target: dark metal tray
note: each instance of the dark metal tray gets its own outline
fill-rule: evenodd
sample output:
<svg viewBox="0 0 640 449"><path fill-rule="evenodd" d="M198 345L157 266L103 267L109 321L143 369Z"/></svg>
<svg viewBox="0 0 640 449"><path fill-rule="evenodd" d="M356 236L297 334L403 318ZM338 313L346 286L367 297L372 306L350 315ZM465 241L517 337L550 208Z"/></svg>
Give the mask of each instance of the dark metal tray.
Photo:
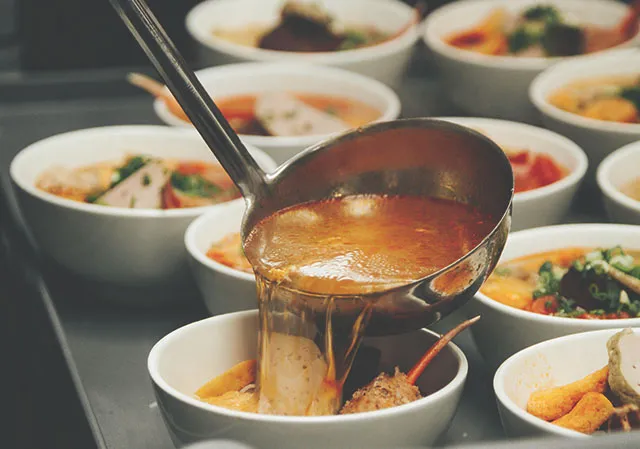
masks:
<svg viewBox="0 0 640 449"><path fill-rule="evenodd" d="M158 309L133 309L115 305L100 298L117 295L121 292L98 291L90 284L58 270L42 259L30 241L15 202L8 173L10 161L16 153L30 143L57 133L87 127L120 124L161 124L153 113L150 98L132 91L124 83L122 73L116 72L65 80L64 76L46 77L27 83L12 81L0 86L0 98L9 99L0 104L0 172L2 191L11 225L9 246L22 256L14 260L30 288L39 296L55 330L56 336L87 419L87 423L99 448L168 449L173 446L157 409L146 368L147 354L154 343L170 331L189 322L206 317L206 312L197 294L186 292L179 307ZM498 416L492 389L492 376L485 367L467 332L455 339L469 359L470 371L462 402L450 428L438 444L445 446L505 439ZM414 65L399 92L405 117L422 116L455 115L456 111L442 99L434 75L427 66ZM601 214L571 214L567 220L573 222L602 221ZM455 316L435 326L435 330L446 329ZM18 98L37 98L38 101L17 102Z"/></svg>

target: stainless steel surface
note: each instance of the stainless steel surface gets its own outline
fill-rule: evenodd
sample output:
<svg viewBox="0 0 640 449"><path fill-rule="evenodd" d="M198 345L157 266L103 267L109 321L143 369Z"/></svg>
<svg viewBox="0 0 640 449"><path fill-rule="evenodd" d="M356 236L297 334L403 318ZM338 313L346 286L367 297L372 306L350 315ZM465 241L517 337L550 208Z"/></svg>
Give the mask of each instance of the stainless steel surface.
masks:
<svg viewBox="0 0 640 449"><path fill-rule="evenodd" d="M473 296L495 265L504 246L510 225L511 203L513 195L513 176L509 162L500 148L481 134L451 123L425 119L411 119L370 125L323 142L297 155L271 174L264 174L242 144L236 134L190 69L143 0L111 0L121 17L155 66L198 131L243 193L247 206L242 227L243 240L261 219L289 206L322 199L357 194L420 195L456 200L476 206L481 212L491 214L496 220L495 229L474 249L448 267L411 284L379 293L360 295L355 302L353 296L335 297L338 313L359 316L365 307L372 311L366 333L381 335L408 331L430 325L447 315ZM324 302L324 296L295 292L299 300L315 312L320 312Z"/></svg>
<svg viewBox="0 0 640 449"><path fill-rule="evenodd" d="M504 246L510 224L511 202L513 194L513 176L509 162L500 148L479 133L447 122L421 118L373 124L323 142L294 157L269 177L269 195L258 199L245 214L242 229L244 238L259 221L277 211L290 206L311 201L358 194L412 195L450 199L473 205L480 211L492 216L496 224L491 233L475 248L449 266L416 282L398 288L357 296L334 296L337 314L351 322L365 310L370 311L371 317L365 332L370 335L387 335L428 326L445 316L472 297L494 266ZM323 295L296 292L285 302L303 304L306 312L324 316L327 303ZM290 296L280 287L280 296Z"/></svg>
<svg viewBox="0 0 640 449"><path fill-rule="evenodd" d="M146 358L150 349L161 337L187 323L207 317L207 313L199 296L185 294L179 307L148 310L137 310L97 300L95 287L30 257L21 268L34 293L40 296L46 311L56 323L62 346L81 397L85 400L87 416L100 447L110 449L173 449L173 445L158 411L146 369ZM20 149L38 140L61 132L88 127L123 124L159 124L148 97L131 90L132 96L115 96L114 92L126 91L127 87L123 76L118 86L118 79L100 79L92 84L88 79L81 83L86 96L69 99L69 91L75 91L79 81L48 83L42 87L29 85L24 94L34 93L31 101L21 104L0 105L0 167L1 195L6 193L17 228L23 226L11 190L8 173L9 162ZM498 416L491 382L493 374L484 364L469 334L466 330L454 340L465 353L469 361L469 375L460 405L452 424L437 444L441 447L484 442L488 447L505 438ZM429 116L452 116L461 114L443 99L435 75L426 64L416 63L397 92L402 100L404 117ZM568 212L565 222L606 222L601 209L592 209L593 197ZM465 311L460 309L432 327L435 331L442 332L465 317ZM548 446L546 440L536 440L529 448ZM22 238L14 238L9 243L23 248ZM47 94L48 101L38 100L43 92ZM609 447L640 447L640 443L633 445ZM102 296L114 296L113 292L106 291ZM593 439L605 442L608 437Z"/></svg>

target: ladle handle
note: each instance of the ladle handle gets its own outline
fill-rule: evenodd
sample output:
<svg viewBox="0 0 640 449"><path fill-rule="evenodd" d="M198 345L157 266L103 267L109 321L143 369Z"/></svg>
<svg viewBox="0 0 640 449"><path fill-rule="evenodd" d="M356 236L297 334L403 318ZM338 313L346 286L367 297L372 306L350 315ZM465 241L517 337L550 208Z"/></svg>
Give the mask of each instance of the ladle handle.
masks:
<svg viewBox="0 0 640 449"><path fill-rule="evenodd" d="M184 60L144 0L110 0L117 12L164 80L166 84L197 130L247 200L266 194L267 183L265 174L252 157L233 129Z"/></svg>

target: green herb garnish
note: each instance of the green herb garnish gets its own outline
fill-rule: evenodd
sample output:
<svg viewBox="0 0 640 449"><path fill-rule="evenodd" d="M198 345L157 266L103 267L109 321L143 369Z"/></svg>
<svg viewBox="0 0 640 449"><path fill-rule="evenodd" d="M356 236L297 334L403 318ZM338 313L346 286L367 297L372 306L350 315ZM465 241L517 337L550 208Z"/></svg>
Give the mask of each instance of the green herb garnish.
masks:
<svg viewBox="0 0 640 449"><path fill-rule="evenodd" d="M547 6L541 5L539 6L535 6L528 9L523 13L522 17L527 20L538 21L553 22L557 22L561 19L559 11L553 6Z"/></svg>
<svg viewBox="0 0 640 449"><path fill-rule="evenodd" d="M171 176L171 185L178 190L187 195L202 197L211 197L222 192L221 188L203 178L199 175L195 174L193 175L184 175L174 171Z"/></svg>
<svg viewBox="0 0 640 449"><path fill-rule="evenodd" d="M151 185L151 177L147 174L145 174L142 179L142 185L144 186L148 186L150 183Z"/></svg>
<svg viewBox="0 0 640 449"><path fill-rule="evenodd" d="M538 277L535 289L533 293L533 297L534 299L545 296L554 295L560 290L560 282L565 272L564 270L559 267L555 267L551 262L547 261L540 266L538 273Z"/></svg>

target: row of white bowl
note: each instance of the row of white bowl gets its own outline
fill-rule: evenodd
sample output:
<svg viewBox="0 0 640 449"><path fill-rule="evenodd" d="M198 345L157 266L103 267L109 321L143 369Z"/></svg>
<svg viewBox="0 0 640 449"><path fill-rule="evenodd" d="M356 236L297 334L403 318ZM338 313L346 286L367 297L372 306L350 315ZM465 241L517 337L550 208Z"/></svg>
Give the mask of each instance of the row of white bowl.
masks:
<svg viewBox="0 0 640 449"><path fill-rule="evenodd" d="M210 378L225 371L238 362L256 357L257 311L236 312L242 308L255 309L256 303L253 277L208 260L204 254L219 227L228 233L238 229L239 219L235 224L225 220L225 214L220 210L196 221L186 233L187 246L195 261L199 284L214 310L229 312L188 325L167 335L154 346L148 358L148 367L160 408L173 438L179 444L215 437L236 439L266 448L383 447L419 446L432 443L445 431L457 408L468 371L466 356L452 343L420 381L421 388L433 393L411 404L364 414L321 417L287 417L237 412L201 402L193 397L193 392ZM586 320L547 316L511 308L479 293L462 310L470 316L481 314L481 320L471 328L474 341L490 369L495 369L494 386L502 422L508 436L558 435L578 438L584 435L551 424L527 414L526 405L530 393L541 388L562 385L579 379L607 364L606 340L615 332L625 327L640 328L640 318L613 320ZM545 251L570 247L609 247L621 245L629 249L640 250L640 226L609 224L578 224L543 227L514 233L509 236L501 261ZM383 358L390 366L397 364L404 370L432 343L434 334L426 329L409 334L368 340L383 351ZM242 205L229 205L228 213L233 208L242 213ZM235 281L242 289L233 287Z"/></svg>
<svg viewBox="0 0 640 449"><path fill-rule="evenodd" d="M58 197L37 189L34 184L41 173L55 165L74 167L106 160L115 160L130 152L144 153L156 156L216 161L202 140L194 131L156 126L137 126L133 125L80 130L51 137L35 143L21 151L12 162L10 172L17 189L18 199L29 228L43 252L58 263L73 272L94 280L121 286L156 286L170 298L175 286L188 279L184 234L189 224L198 217L185 243L194 255L230 231L237 230L243 208L242 199L208 208L166 210L146 210L114 208L76 202ZM562 222L587 167L586 157L579 147L567 139L552 132L524 124L487 119L445 118L483 131L500 144L549 154L571 171L567 177L551 185L515 195L512 229L517 230ZM601 166L599 178L613 220L619 222L640 223L640 203L619 192L620 187L637 175L636 167L640 159L640 144L634 144L611 155ZM224 301L234 301L235 294L227 295L226 283L219 283L216 289L203 288L207 297L216 293L221 299L211 301L210 308L214 314L229 311ZM278 164L266 153L247 144L262 167L270 173ZM202 279L200 261L193 272ZM242 277L247 283L250 275Z"/></svg>
<svg viewBox="0 0 640 449"><path fill-rule="evenodd" d="M640 70L640 58L634 48L640 43L640 33L621 45L595 54L564 58L489 56L459 49L447 44L444 39L452 33L471 27L497 7L503 7L517 14L540 0L460 0L439 8L428 16L423 23L413 25L394 39L381 45L347 51L309 54L265 50L232 43L216 36L212 30L259 23L266 24L275 22L283 0L208 0L198 5L187 15L186 26L193 38L198 41L205 60L212 64L235 62L275 62L308 63L339 67L379 80L396 88L408 64L415 43L421 37L440 70L444 86L453 102L470 115L537 123L541 116L544 126L569 138L583 148L589 157L590 167L587 178L591 183L596 166L613 150L640 138L640 125L605 122L586 118L559 110L547 101L549 94L571 82L585 77L621 74L637 74ZM407 5L397 0L320 0L321 4L345 23L366 23L388 30L396 30L410 22L414 13ZM544 0L574 18L602 27L612 27L619 23L630 8L616 0ZM209 85L214 93L231 94L224 85L217 87L212 81ZM241 82L223 81L221 75L214 79L237 86ZM258 75L253 79L260 88L263 83Z"/></svg>

